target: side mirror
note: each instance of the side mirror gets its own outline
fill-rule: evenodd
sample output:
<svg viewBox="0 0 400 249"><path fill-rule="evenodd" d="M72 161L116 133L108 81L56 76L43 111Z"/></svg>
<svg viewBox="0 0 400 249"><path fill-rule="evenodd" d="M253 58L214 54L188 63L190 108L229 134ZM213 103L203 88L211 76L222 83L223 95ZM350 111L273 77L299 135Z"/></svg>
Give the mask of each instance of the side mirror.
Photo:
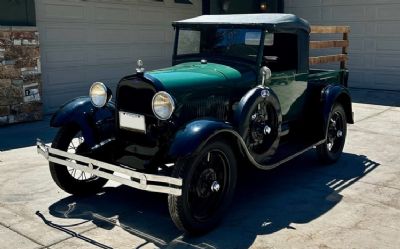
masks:
<svg viewBox="0 0 400 249"><path fill-rule="evenodd" d="M264 66L260 68L261 84L262 86L266 86L269 82L270 84L271 76L272 74L270 69L266 66Z"/></svg>

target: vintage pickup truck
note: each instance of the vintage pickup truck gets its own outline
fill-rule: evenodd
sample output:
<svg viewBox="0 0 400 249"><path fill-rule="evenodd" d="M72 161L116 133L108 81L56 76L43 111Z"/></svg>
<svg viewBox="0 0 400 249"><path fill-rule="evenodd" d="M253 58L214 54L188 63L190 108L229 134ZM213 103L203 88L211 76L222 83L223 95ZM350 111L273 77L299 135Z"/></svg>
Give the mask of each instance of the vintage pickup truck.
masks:
<svg viewBox="0 0 400 249"><path fill-rule="evenodd" d="M94 82L90 89L89 96L79 97L63 105L52 117L51 126L60 128L50 148L38 139L37 150L49 161L52 178L59 187L69 193L77 195L97 193L109 179L138 189L168 194L169 213L177 227L189 233L206 232L218 223L231 202L236 184L238 167L254 167L264 170L269 170L315 147L321 162L330 163L339 160L345 141L347 123L353 123L351 99L347 86L348 72L346 66L349 28L344 26L310 26L306 21L291 14L241 14L237 15L206 15L172 23L176 33L171 67L146 72L140 59L136 73L122 78L118 84L113 103L111 90L102 82ZM310 41L310 33L341 33L344 39L330 41ZM322 49L334 47L342 50L340 54L314 57L309 57L309 48ZM310 69L309 65L341 61L339 70Z"/></svg>

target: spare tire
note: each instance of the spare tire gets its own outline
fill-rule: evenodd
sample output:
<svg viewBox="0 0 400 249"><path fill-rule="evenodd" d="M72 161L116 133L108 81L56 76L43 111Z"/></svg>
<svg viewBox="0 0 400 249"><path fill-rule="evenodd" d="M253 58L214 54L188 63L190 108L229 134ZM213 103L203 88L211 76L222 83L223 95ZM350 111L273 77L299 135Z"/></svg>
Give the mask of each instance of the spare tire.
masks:
<svg viewBox="0 0 400 249"><path fill-rule="evenodd" d="M275 93L268 87L258 87L249 91L240 101L235 117L236 124L238 128L239 133L242 137L250 153L256 162L262 164L268 161L275 152L279 145L282 119L281 107L278 99Z"/></svg>

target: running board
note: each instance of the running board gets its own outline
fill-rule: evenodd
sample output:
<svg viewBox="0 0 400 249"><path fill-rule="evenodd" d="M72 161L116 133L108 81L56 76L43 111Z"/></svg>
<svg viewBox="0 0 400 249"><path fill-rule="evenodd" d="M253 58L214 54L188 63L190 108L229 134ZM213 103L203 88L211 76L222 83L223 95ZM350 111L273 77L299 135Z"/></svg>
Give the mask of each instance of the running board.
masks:
<svg viewBox="0 0 400 249"><path fill-rule="evenodd" d="M95 175L99 177L114 181L134 188L146 191L170 194L172 195L179 196L182 194L182 179L165 176L150 174L145 174L116 165L103 162L97 160L52 148L38 139L36 145L38 154L42 155L50 162L62 165ZM107 173L101 169L112 171L129 177L129 179L115 175L112 173Z"/></svg>
<svg viewBox="0 0 400 249"><path fill-rule="evenodd" d="M323 144L326 140L324 139L317 142L307 146L307 145L300 146L295 149L298 149L293 151L295 152L290 152L290 150L284 146L283 148L278 149L277 153L273 156L272 163L271 161L266 164L260 164L256 165L257 167L261 169L268 170L275 168L280 165L287 162L304 153L318 145ZM286 151L280 155L279 151Z"/></svg>

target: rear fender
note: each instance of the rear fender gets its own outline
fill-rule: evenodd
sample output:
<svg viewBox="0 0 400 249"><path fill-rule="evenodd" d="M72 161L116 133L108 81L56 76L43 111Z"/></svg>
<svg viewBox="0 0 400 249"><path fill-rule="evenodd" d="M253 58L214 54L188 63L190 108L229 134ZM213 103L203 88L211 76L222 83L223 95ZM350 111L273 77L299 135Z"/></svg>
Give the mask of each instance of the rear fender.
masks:
<svg viewBox="0 0 400 249"><path fill-rule="evenodd" d="M327 124L328 119L331 111L335 103L340 103L343 107L345 111L347 123L353 124L354 122L353 114L352 109L351 98L349 90L345 87L341 85L330 85L325 88L324 89L322 93L323 111L324 124Z"/></svg>
<svg viewBox="0 0 400 249"><path fill-rule="evenodd" d="M52 117L50 123L50 127L60 127L70 125L77 125L81 128L83 137L84 137L85 141L91 148L103 140L103 138L109 138L113 136L115 115L115 106L113 102L109 102L102 108L95 108L91 102L89 97L79 97L66 103L62 106L59 109Z"/></svg>

